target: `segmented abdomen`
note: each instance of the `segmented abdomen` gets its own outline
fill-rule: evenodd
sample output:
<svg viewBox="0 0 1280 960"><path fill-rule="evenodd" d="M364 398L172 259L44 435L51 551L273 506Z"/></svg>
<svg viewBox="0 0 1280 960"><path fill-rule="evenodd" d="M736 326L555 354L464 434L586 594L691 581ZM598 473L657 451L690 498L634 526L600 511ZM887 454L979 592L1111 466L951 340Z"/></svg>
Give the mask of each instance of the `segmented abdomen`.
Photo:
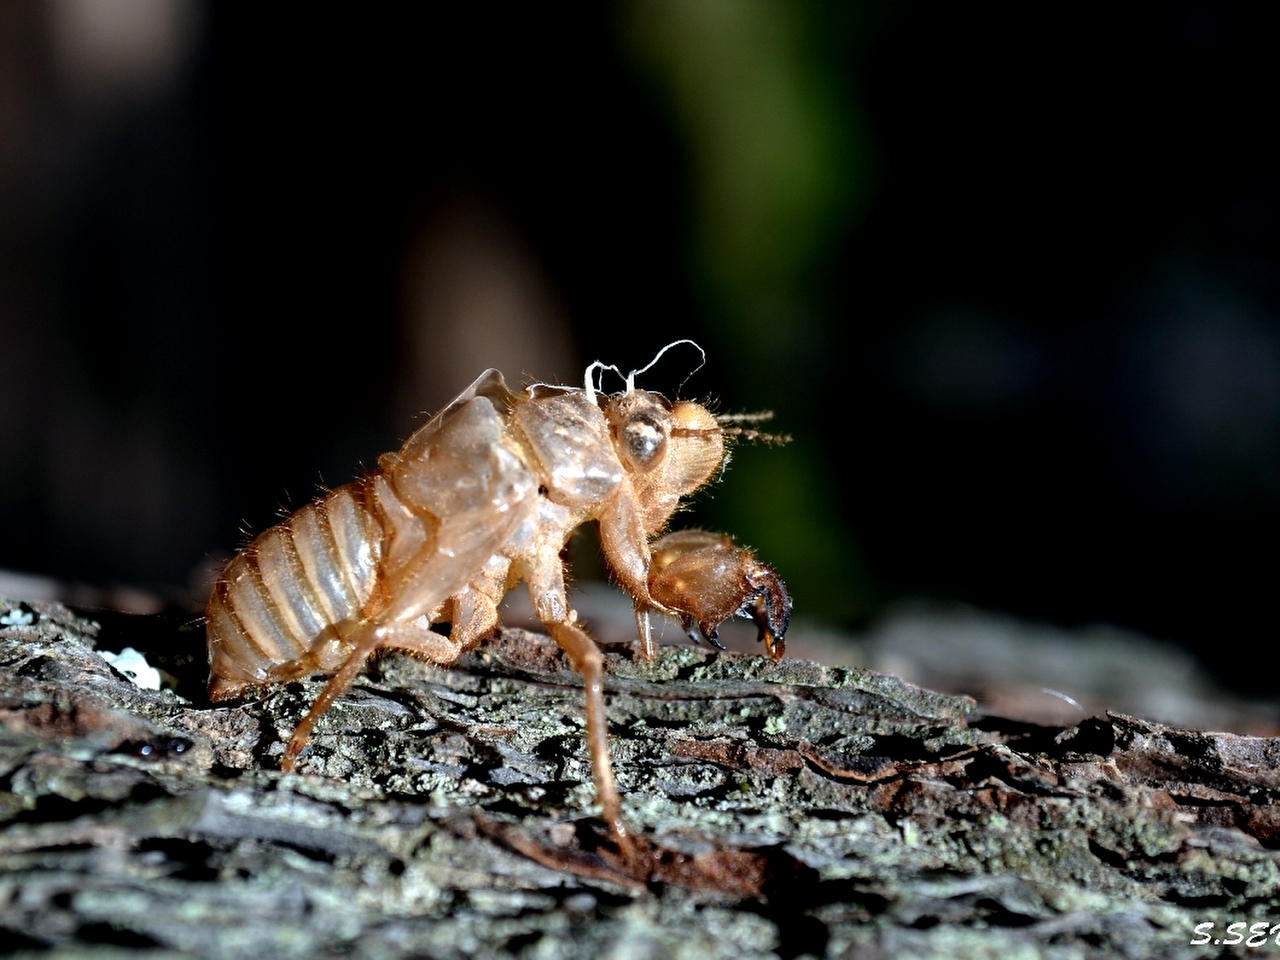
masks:
<svg viewBox="0 0 1280 960"><path fill-rule="evenodd" d="M213 700L235 695L245 685L303 675L318 669L333 669L325 650L337 655L342 644L342 625L359 617L375 587L381 562L383 531L367 500L365 482L343 486L260 535L226 566L206 609Z"/></svg>

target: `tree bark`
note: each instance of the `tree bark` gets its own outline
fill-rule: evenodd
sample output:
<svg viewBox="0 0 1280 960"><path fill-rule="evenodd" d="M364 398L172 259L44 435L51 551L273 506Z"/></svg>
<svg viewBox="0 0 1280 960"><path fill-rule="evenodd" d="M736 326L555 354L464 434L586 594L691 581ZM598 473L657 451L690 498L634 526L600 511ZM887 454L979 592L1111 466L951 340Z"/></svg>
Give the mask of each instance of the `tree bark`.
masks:
<svg viewBox="0 0 1280 960"><path fill-rule="evenodd" d="M549 638L508 629L448 669L391 654L376 662L321 721L293 776L276 769L284 743L323 681L291 682L242 705L211 707L189 688L203 658L201 628L163 629L139 618L112 645L151 630L152 659L184 679L177 692L140 690L95 652L97 625L56 604L0 602L0 947L64 952L137 948L172 957L579 957L1194 956L1218 954L1229 923L1280 925L1280 740L1184 731L1113 713L1060 729L973 715L973 703L868 671L678 647L644 663L627 647L608 647L608 702L615 767L630 826L643 836L644 870L627 868L595 819L580 680ZM1211 922L1208 945L1192 946L1196 925Z"/></svg>

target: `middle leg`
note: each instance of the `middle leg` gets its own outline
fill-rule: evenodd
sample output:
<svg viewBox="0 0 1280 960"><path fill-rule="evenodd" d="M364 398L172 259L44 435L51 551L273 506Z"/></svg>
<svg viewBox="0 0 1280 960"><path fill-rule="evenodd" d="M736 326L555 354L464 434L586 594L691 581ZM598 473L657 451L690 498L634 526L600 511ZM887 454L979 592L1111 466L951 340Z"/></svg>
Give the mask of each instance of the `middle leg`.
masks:
<svg viewBox="0 0 1280 960"><path fill-rule="evenodd" d="M603 696L604 658L597 644L576 622L576 614L569 609L564 583L564 571L558 556L552 556L528 574L526 581L533 606L548 633L566 653L574 666L583 677L586 706L587 735L597 796L605 820L622 853L629 859L635 857L635 848L623 818L608 745L608 724Z"/></svg>
<svg viewBox="0 0 1280 960"><path fill-rule="evenodd" d="M607 718L603 698L603 656L591 637L575 623L564 621L546 624L549 633L567 654L577 670L583 675L586 700L587 735L597 795L604 818L623 853L629 857L633 852L633 846L622 815L621 806L613 774L608 742Z"/></svg>

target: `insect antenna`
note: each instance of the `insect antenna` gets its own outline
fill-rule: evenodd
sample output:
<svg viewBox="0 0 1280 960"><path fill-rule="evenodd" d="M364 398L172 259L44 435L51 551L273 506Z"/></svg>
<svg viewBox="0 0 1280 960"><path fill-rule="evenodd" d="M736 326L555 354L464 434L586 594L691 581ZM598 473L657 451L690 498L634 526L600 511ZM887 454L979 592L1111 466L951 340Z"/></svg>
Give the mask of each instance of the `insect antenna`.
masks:
<svg viewBox="0 0 1280 960"><path fill-rule="evenodd" d="M725 425L740 423L757 423L769 421L774 418L774 412L770 410L754 412L717 414L715 418L725 436L739 437L750 442L761 442L781 445L789 442L793 439L790 435L769 433L746 427Z"/></svg>
<svg viewBox="0 0 1280 960"><path fill-rule="evenodd" d="M781 445L791 442L793 438L787 434L774 434L747 428L723 428L722 433L726 436L738 437L751 442L760 442Z"/></svg>

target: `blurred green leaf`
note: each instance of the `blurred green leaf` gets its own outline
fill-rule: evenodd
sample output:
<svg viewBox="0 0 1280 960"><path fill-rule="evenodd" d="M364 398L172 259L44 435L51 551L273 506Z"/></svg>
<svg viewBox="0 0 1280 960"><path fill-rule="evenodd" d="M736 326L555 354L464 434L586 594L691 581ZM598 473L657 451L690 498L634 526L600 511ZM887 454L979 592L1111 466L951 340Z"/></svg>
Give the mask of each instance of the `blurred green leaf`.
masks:
<svg viewBox="0 0 1280 960"><path fill-rule="evenodd" d="M796 434L798 441L784 451L739 449L741 465L703 514L753 547L791 583L803 610L845 619L867 613L869 590L857 547L841 520L829 466L813 424L814 370L826 365L832 320L820 307L829 300L827 269L868 194L867 140L833 34L834 6L812 2L747 2L743 0L658 0L627 5L621 22L624 41L665 104L688 153L690 185L690 266L695 287L701 291L707 324L717 334L718 363L763 374L752 377L750 402L775 408L782 429Z"/></svg>

